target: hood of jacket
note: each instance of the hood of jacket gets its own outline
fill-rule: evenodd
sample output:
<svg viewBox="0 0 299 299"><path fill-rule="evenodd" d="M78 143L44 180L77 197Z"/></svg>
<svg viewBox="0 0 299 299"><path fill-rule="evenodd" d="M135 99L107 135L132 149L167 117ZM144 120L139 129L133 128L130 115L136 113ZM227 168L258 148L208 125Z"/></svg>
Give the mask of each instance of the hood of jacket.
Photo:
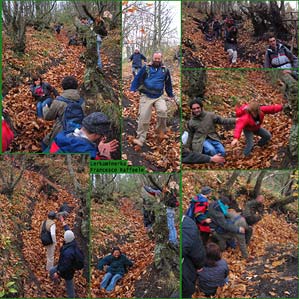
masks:
<svg viewBox="0 0 299 299"><path fill-rule="evenodd" d="M81 98L78 90L76 89L67 89L66 91L65 89L61 95L63 97L68 98L66 99L77 101L81 99L79 98Z"/></svg>

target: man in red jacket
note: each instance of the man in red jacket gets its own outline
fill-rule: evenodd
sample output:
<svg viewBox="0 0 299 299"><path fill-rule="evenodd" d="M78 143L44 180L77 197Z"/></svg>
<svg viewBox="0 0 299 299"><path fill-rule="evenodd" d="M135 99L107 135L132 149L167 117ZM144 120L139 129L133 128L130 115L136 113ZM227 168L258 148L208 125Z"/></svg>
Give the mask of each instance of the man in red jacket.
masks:
<svg viewBox="0 0 299 299"><path fill-rule="evenodd" d="M283 110L283 106L279 104L266 106L261 106L256 102L254 101L237 108L236 111L237 120L234 132L234 138L231 144L232 146L236 145L240 137L243 129L243 131L246 139L246 143L244 151L244 156L249 156L254 145L253 139L253 135L257 135L262 138L257 142L258 146L263 146L267 144L271 138L270 132L265 129L261 127L265 114L274 114Z"/></svg>

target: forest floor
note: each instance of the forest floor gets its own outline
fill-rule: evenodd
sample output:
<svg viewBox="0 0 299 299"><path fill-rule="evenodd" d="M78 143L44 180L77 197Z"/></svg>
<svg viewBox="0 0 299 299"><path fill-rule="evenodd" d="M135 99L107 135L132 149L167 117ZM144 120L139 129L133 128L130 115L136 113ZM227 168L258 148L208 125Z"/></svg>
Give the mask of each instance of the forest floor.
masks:
<svg viewBox="0 0 299 299"><path fill-rule="evenodd" d="M282 82L272 73L263 72L255 70L250 71L232 70L209 70L207 73L207 80L204 107L206 111L212 111L223 117L234 117L235 113L235 107L249 102L256 99L261 105L286 104L287 102L283 93ZM222 169L244 169L281 168L292 167L296 168L297 160L289 157L288 150L288 143L292 121L282 112L272 115L265 115L264 121L262 127L268 130L272 135L271 141L264 147L255 146L248 157L243 156L243 149L245 145L245 138L243 134L235 148L230 147L233 139L233 129L226 132L222 126L216 127L226 151L226 161L223 165L210 163L206 164L183 165L184 169L213 169L217 168ZM183 93L183 119L190 119L190 110ZM259 137L255 137L255 145ZM181 79L184 81L184 71Z"/></svg>
<svg viewBox="0 0 299 299"><path fill-rule="evenodd" d="M146 278L154 273L150 273L153 262L155 242L150 239L144 227L142 211L134 205L133 199L127 198L121 198L116 201L106 202L103 204L92 202L91 207L92 247L91 294L92 297L110 298L115 297L125 298L136 297L153 297L153 293L157 288L153 289L152 285L157 285L155 280L150 281ZM113 292L107 293L99 288L104 272L97 269L97 261L105 255L109 254L114 246L119 246L121 249L134 263L133 267L128 269L128 271L118 284Z"/></svg>
<svg viewBox="0 0 299 299"><path fill-rule="evenodd" d="M65 173L68 173L67 166L63 166L64 157L58 156L54 159L46 158L36 158L32 167L25 170L20 182L17 186L11 199L1 193L0 207L1 217L1 235L2 233L0 251L1 273L1 285L4 286L9 282L14 282L14 286L19 292L13 295L14 297L37 298L45 297L52 298L60 298L66 296L65 287L65 283L63 279L59 284L55 284L50 280L48 272L46 269L46 250L40 240L40 230L41 224L47 217L49 210L58 211L63 202L67 202L73 209L66 221L75 234L78 245L85 253L86 259L88 258L85 241L83 241L80 232L80 220L77 216L80 205L80 200L73 195L69 190L73 189L72 183L68 182ZM87 288L88 284L86 277L88 277L87 270L88 261L86 260L86 269L83 276L83 270L76 272L74 279L75 287L78 297L84 297L88 296ZM18 157L14 158L3 156L0 167L9 171L10 167L14 167L14 172L19 174L20 162ZM59 256L59 250L63 244L63 237L64 231L60 221L56 221L56 233L57 243L55 251L55 260L54 264L57 264ZM82 185L86 191L89 174L81 172L77 179ZM58 190L53 189L52 187L44 183L44 178L46 178L55 184ZM44 176L42 172L48 172ZM8 297L12 295L7 292Z"/></svg>
<svg viewBox="0 0 299 299"><path fill-rule="evenodd" d="M70 75L75 76L80 86L83 82L85 66L79 58L85 52L85 48L81 46L68 46L68 41L67 32L63 29L59 36L53 32L45 31L39 32L31 28L27 28L26 35L26 51L24 56L19 56L13 53L10 49L10 43L7 37L4 37L3 44L3 70L5 81L6 91L3 106L8 112L13 121L17 134L11 146L10 150L14 152L41 152L41 142L43 138L52 128L53 122L37 118L36 113L36 102L30 92L31 74L38 73L42 74L44 81L48 82L60 92L62 93L61 82L64 77ZM115 48L112 41L121 33L111 32L108 38L104 39L102 51L103 71L105 77L111 84L117 95L119 95L120 57L116 57ZM93 112L94 102L86 102L86 114Z"/></svg>
<svg viewBox="0 0 299 299"><path fill-rule="evenodd" d="M265 200L264 204L266 212L261 221L254 225L252 238L248 250L248 254L254 258L247 261L242 259L240 249L229 249L224 252L222 257L227 261L229 268L229 284L219 288L215 297L218 298L298 298L298 271L297 267L298 263L298 227L297 220L292 222L288 221L286 215L273 211L267 210L274 198L270 191L264 190ZM183 204L184 210L188 207L190 198L194 195L194 181L191 176L186 174L183 178L184 193ZM203 182L216 189L217 182L213 179L213 175L209 175L208 181ZM244 204L245 197L238 197L238 204L242 207ZM205 297L199 290L192 296L195 298Z"/></svg>
<svg viewBox="0 0 299 299"><path fill-rule="evenodd" d="M155 131L156 119L157 115L155 109L153 112L150 127L146 141L142 148L133 144L133 140L136 136L139 102L140 96L137 92L133 94L129 92L131 81L133 80L133 76L131 72L131 66L128 64L123 64L123 116L122 153L123 151L122 159L128 160L129 164L135 166L143 164L148 171L160 171L175 172L179 170L180 164L180 119L178 115L178 106L174 103L170 101L167 102L168 110L168 119L167 124L168 128L166 133L167 137L161 142L158 141ZM173 63L167 63L166 64L170 71L175 95L179 98L180 96L180 79L179 68Z"/></svg>
<svg viewBox="0 0 299 299"><path fill-rule="evenodd" d="M250 20L247 20L238 25L238 56L237 63L232 65L228 60L228 56L224 48L224 42L222 39L210 41L206 40L204 35L198 27L198 23L193 20L192 17L202 20L205 20L206 16L198 12L197 9L185 8L182 24L183 30L183 51L184 55L183 66L187 68L201 67L210 68L260 68L262 67L264 60L264 55L268 44L267 41L253 36L254 34L253 27ZM193 43L193 48L187 46Z"/></svg>

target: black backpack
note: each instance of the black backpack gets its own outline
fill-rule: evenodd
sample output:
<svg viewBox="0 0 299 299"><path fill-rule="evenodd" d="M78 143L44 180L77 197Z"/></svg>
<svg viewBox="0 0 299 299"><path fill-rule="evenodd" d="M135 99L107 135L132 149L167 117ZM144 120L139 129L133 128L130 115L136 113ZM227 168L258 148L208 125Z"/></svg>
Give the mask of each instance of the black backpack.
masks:
<svg viewBox="0 0 299 299"><path fill-rule="evenodd" d="M82 98L78 101L72 101L68 99L61 96L59 96L55 99L64 102L67 104L66 108L65 108L63 116L61 121L63 126L63 130L67 132L72 132L77 128L81 128L82 122L84 117L84 113L81 105L84 101Z"/></svg>
<svg viewBox="0 0 299 299"><path fill-rule="evenodd" d="M51 235L50 230L49 232L46 228L46 221L44 221L42 227L41 233L40 234L40 238L43 245L45 246L53 244L52 236Z"/></svg>
<svg viewBox="0 0 299 299"><path fill-rule="evenodd" d="M177 199L177 195L175 191L174 190L170 190L172 191L167 192L165 196L165 202L166 206L171 207L173 208L178 206L179 203Z"/></svg>
<svg viewBox="0 0 299 299"><path fill-rule="evenodd" d="M84 255L81 249L77 246L75 246L75 255L74 264L73 268L76 270L80 270L84 268Z"/></svg>

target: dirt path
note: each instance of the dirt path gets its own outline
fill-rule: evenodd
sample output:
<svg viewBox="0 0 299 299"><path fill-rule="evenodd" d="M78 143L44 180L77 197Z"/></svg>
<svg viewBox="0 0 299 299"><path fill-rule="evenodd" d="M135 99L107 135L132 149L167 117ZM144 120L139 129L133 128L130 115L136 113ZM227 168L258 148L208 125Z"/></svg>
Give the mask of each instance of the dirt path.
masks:
<svg viewBox="0 0 299 299"><path fill-rule="evenodd" d="M123 68L123 123L123 156L122 158L127 160L133 165L143 165L150 171L166 171L171 172L179 170L180 150L179 130L180 126L178 114L178 108L176 104L172 102L167 101L168 111L168 129L166 133L167 138L160 142L158 140L155 132L156 118L156 112L153 111L150 127L145 145L141 148L139 146L135 146L132 141L136 136L139 103L140 95L136 93L132 95L129 91L132 78L130 65L125 65ZM172 64L169 68L171 73L174 92L179 98L180 92L179 73L179 69Z"/></svg>
<svg viewBox="0 0 299 299"><path fill-rule="evenodd" d="M92 269L91 297L112 298L118 297L127 298L134 297L135 288L134 285L136 281L140 280L147 271L147 267L152 263L154 254L154 242L150 240L145 230L143 223L143 216L140 210L137 210L133 202L130 198L121 198L119 201L119 207L104 205L106 204L92 204L92 230L94 233L92 237L93 251L94 257L96 260ZM97 259L105 255L110 251L112 247L118 245L121 249L134 263L134 265L116 286L115 291L108 293L99 289L99 286L105 272L96 269L96 265ZM102 253L106 250L105 254Z"/></svg>
<svg viewBox="0 0 299 299"><path fill-rule="evenodd" d="M65 200L69 205L74 207L74 209L66 220L72 230L75 226L75 218L78 211L78 202L72 195L62 188L53 196L49 196L43 192L37 193L41 183L39 174L30 171L26 171L24 177L28 183L25 192L32 198L36 198L37 199L32 207L33 209L31 218L31 222L28 222L28 229L22 232L23 248L22 252L27 264L30 276L26 277L24 288L24 297L48 297L53 298L66 297L64 280L63 279L59 285L54 285L54 283L50 281L48 273L45 268L46 262L46 249L41 243L39 236L40 234L40 225L50 210L58 211L59 208ZM82 275L82 271L76 271L74 280L76 292L79 297L87 297L87 281ZM59 256L59 250L63 244L63 237L64 231L61 224L58 220L56 223L56 234L57 242L55 254L55 264L57 264Z"/></svg>

